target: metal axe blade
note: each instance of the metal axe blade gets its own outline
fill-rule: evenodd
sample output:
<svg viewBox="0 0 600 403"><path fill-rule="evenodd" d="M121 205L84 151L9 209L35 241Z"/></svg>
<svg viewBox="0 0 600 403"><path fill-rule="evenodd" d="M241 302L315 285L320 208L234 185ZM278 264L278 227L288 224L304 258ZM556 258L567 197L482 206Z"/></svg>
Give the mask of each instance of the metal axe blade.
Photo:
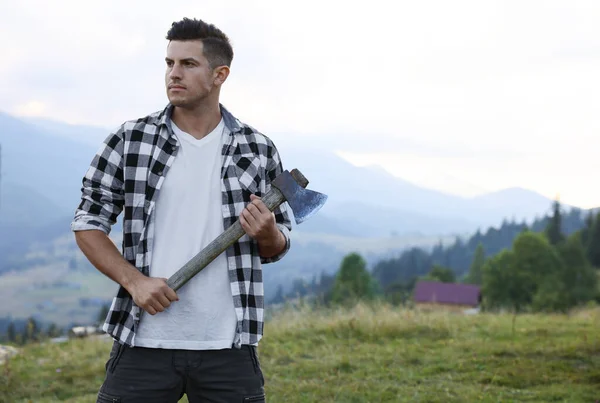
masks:
<svg viewBox="0 0 600 403"><path fill-rule="evenodd" d="M292 210L297 225L311 217L324 205L327 199L327 195L321 193L306 189L297 182L289 171L285 171L272 181L272 186L276 187L282 193Z"/></svg>

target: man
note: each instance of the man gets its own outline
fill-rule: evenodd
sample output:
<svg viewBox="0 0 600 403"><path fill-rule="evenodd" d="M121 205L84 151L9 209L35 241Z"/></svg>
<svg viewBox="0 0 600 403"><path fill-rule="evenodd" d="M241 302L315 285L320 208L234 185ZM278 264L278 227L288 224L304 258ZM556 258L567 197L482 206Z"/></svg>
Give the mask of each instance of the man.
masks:
<svg viewBox="0 0 600 403"><path fill-rule="evenodd" d="M185 393L191 403L200 401L221 402L264 401L264 381L256 350L263 331L263 289L261 264L280 260L289 250L291 224L285 203L271 213L260 199L270 188L270 183L283 169L278 152L271 140L238 120L219 103L220 90L229 75L233 52L227 36L212 24L186 18L173 24L167 35L166 70L165 83L169 103L165 109L142 118L126 122L105 140L83 178L82 198L72 224L78 246L95 267L120 285L102 329L116 339L106 366L106 378L98 393L98 402L177 402ZM185 285L177 293L165 283L168 278L238 218L246 234ZM107 237L121 212L123 216L123 255Z"/></svg>

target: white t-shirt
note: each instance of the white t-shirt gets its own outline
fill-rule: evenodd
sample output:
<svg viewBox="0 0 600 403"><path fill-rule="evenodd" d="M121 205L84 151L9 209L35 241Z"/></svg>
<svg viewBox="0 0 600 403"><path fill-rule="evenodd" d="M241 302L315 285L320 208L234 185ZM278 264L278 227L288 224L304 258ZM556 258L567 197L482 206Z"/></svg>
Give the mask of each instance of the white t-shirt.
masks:
<svg viewBox="0 0 600 403"><path fill-rule="evenodd" d="M172 122L172 128L179 142L179 150L173 163L166 175L155 206L155 230L150 271L150 276L168 278L224 231L221 202L221 151L224 137L228 134L223 119L217 127L205 137L199 140L181 130ZM234 339L237 319L233 302L226 257L225 251L177 291L180 301L174 301L166 310L155 315L143 314L136 337L136 346L171 349L187 349L194 350L231 348Z"/></svg>

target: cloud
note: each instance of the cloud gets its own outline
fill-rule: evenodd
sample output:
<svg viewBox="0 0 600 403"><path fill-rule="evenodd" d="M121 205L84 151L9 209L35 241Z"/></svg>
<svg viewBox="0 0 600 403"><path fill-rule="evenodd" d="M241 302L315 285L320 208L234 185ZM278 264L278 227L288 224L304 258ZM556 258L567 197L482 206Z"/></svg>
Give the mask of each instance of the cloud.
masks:
<svg viewBox="0 0 600 403"><path fill-rule="evenodd" d="M15 108L16 115L20 116L29 117L41 117L39 116L49 117L48 113L48 109L46 104L42 102L33 100L24 104L18 105Z"/></svg>
<svg viewBox="0 0 600 403"><path fill-rule="evenodd" d="M15 113L33 100L47 105L45 112L68 122L111 126L162 108L166 101L163 86L164 37L172 21L193 15L218 25L232 38L235 54L232 73L223 90L223 101L234 114L281 142L307 142L351 155L355 162L366 160L378 162L399 175L418 175L410 166L422 166L423 174L415 179L425 186L440 187L460 194L506 186L526 186L552 196L559 191L576 204L600 206L600 193L587 189L599 167L589 150L600 149L600 97L600 4L593 1L457 1L391 2L379 0L358 3L309 0L299 3L273 1L212 3L174 0L168 5L154 1L107 2L97 3L63 1L59 4L27 0L0 6L0 23L6 33L0 40L4 62L0 67L0 109Z"/></svg>

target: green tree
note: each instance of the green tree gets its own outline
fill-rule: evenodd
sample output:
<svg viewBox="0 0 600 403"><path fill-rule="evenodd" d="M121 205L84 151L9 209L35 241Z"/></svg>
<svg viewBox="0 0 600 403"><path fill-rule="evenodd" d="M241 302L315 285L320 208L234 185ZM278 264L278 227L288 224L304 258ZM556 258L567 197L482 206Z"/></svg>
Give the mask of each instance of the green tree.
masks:
<svg viewBox="0 0 600 403"><path fill-rule="evenodd" d="M358 253L352 253L344 257L334 283L331 294L331 302L335 304L353 304L361 300L371 300L376 296L377 290L375 281L367 270L365 260Z"/></svg>
<svg viewBox="0 0 600 403"><path fill-rule="evenodd" d="M516 313L522 311L531 305L536 300L535 308L545 310L546 304L555 300L556 296L548 295L548 291L555 289L556 284L560 284L560 276L563 267L562 262L557 252L543 235L527 231L521 234L514 241L512 250L506 250L487 261L484 265L483 284L482 291L484 298L484 306L491 308L508 307ZM555 306L560 302L552 302L551 306Z"/></svg>
<svg viewBox="0 0 600 403"><path fill-rule="evenodd" d="M32 317L30 317L27 322L25 329L25 338L24 336L25 341L29 341L30 342L39 340L40 333L40 329L38 324L36 320Z"/></svg>
<svg viewBox="0 0 600 403"><path fill-rule="evenodd" d="M452 283L456 281L456 277L454 272L449 268L444 267L439 265L434 265L430 272L422 279L425 280L437 281L447 283Z"/></svg>
<svg viewBox="0 0 600 403"><path fill-rule="evenodd" d="M584 227L581 230L581 241L585 248L588 244L589 240L592 230L594 222L594 215L592 211L590 209L586 215Z"/></svg>
<svg viewBox="0 0 600 403"><path fill-rule="evenodd" d="M533 310L539 312L565 312L569 309L568 296L568 291L565 284L562 280L561 275L557 273L558 274L553 274L544 279L537 287L536 292L533 296L531 304Z"/></svg>
<svg viewBox="0 0 600 403"><path fill-rule="evenodd" d="M48 327L48 328L46 332L48 336L52 338L60 336L62 332L61 331L55 323L51 323Z"/></svg>
<svg viewBox="0 0 600 403"><path fill-rule="evenodd" d="M569 308L583 304L595 298L597 293L598 281L598 277L596 271L587 259L581 238L582 234L579 232L568 237L565 243L558 247L558 251L563 263L563 270L561 274L561 281L565 287L565 294L566 303Z"/></svg>
<svg viewBox="0 0 600 403"><path fill-rule="evenodd" d="M587 243L587 256L591 264L596 268L600 268L600 213L598 213L595 218L590 232L588 236Z"/></svg>
<svg viewBox="0 0 600 403"><path fill-rule="evenodd" d="M405 303L408 298L408 294L405 284L401 283L395 283L386 287L384 291L386 301L393 305L401 305Z"/></svg>
<svg viewBox="0 0 600 403"><path fill-rule="evenodd" d="M527 273L520 273L516 268L515 256L513 250L505 249L486 261L483 267L482 297L482 304L485 309L490 310L502 308L509 308L518 313L529 302L528 293L528 289L531 285L532 281Z"/></svg>
<svg viewBox="0 0 600 403"><path fill-rule="evenodd" d="M16 340L16 328L14 322L11 321L8 326L7 331L7 337L8 341L13 342L17 341Z"/></svg>
<svg viewBox="0 0 600 403"><path fill-rule="evenodd" d="M557 245L562 242L563 242L565 238L562 231L562 220L561 207L559 201L555 200L553 204L553 214L548 223L545 229L545 233L551 245Z"/></svg>
<svg viewBox="0 0 600 403"><path fill-rule="evenodd" d="M469 272L465 280L466 283L471 284L481 285L482 283L483 268L485 261L485 251L482 243L480 242L477 247L475 251L473 259L470 267Z"/></svg>
<svg viewBox="0 0 600 403"><path fill-rule="evenodd" d="M519 271L527 272L532 278L534 282L532 296L535 292L536 286L542 283L544 279L561 271L561 261L556 250L543 235L531 232L526 232L518 236L513 243L513 250L515 254L515 262Z"/></svg>

